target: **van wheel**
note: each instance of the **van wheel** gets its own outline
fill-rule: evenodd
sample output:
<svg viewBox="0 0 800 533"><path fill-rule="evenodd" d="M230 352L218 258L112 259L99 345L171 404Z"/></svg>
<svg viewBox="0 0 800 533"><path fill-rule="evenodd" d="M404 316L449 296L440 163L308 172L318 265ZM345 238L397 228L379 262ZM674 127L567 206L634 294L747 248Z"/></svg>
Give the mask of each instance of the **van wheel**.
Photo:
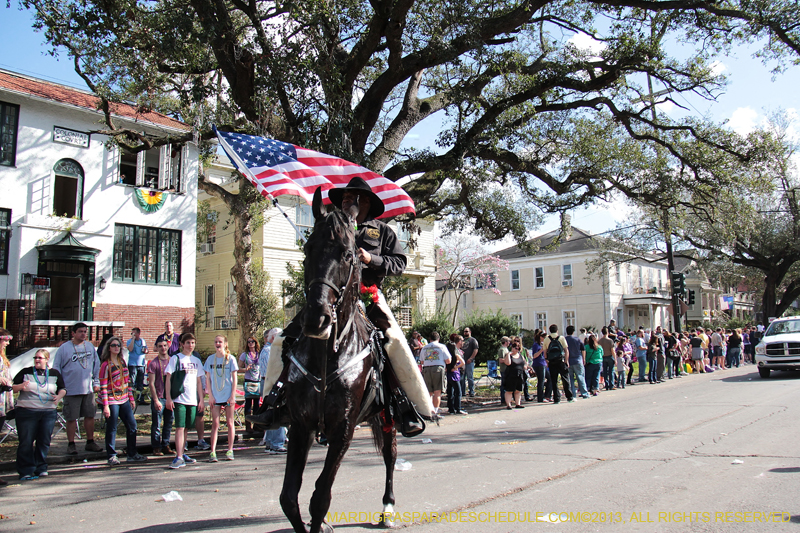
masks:
<svg viewBox="0 0 800 533"><path fill-rule="evenodd" d="M758 369L760 376L760 377L765 379L770 377L770 375L771 369L767 368L760 367Z"/></svg>

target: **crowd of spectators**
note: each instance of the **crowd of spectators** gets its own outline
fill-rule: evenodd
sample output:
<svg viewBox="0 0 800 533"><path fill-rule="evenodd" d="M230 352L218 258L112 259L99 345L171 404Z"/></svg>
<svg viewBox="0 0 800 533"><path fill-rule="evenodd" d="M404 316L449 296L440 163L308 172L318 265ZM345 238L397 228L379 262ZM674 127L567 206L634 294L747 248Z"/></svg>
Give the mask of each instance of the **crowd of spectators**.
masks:
<svg viewBox="0 0 800 533"><path fill-rule="evenodd" d="M653 331L641 327L636 331L617 329L613 323L597 332L581 329L577 335L574 326L567 327L566 335L561 336L556 325L551 325L548 332L535 330L530 350L523 348L519 337L503 337L496 361L502 377L501 402L507 409L512 409L511 394L516 408L524 407L516 397L524 390L524 400L533 401L527 392L527 379L536 377L537 386L536 402L561 402L560 380L561 388L569 403L577 397L586 398L598 395L601 390L614 390L637 384L656 384L692 373L710 373L754 362L754 350L761 334L756 327L730 329L697 327L682 333L669 332L658 325ZM638 366L638 380L634 381L632 376ZM519 383L523 374L525 383Z"/></svg>
<svg viewBox="0 0 800 533"><path fill-rule="evenodd" d="M670 332L660 326L653 329L621 330L612 322L597 332L568 326L563 335L555 324L546 331L536 330L530 347L525 347L521 336L503 337L496 358L488 360L489 376L500 379L500 403L507 409L523 409L525 402L560 403L563 395L569 402L598 395L602 391L621 389L638 384L656 384L690 374L714 372L754 362L755 347L763 330L754 326L734 329L696 327L681 333ZM420 364L425 382L439 414L443 391L447 393L447 412L451 414L466 414L462 407L462 397L475 395L473 380L468 378L469 388L464 383L470 360L474 361L479 346L476 339L467 356L466 346L470 328L464 328L464 336L453 334L446 345L441 344L438 333L432 332L430 343L415 330L411 337L411 347ZM536 384L535 399L529 391L533 379ZM638 367L638 378L633 378Z"/></svg>
<svg viewBox="0 0 800 533"><path fill-rule="evenodd" d="M259 408L270 344L280 330L274 329L265 332L263 350L254 337L248 337L247 350L237 358L230 353L227 337L220 335L215 338L215 351L203 363L195 350L196 340L192 333L175 334L171 323L167 321L164 333L155 341L157 356L148 362L144 356L150 352L136 327L127 343L112 334L103 339L99 351L86 339L88 327L80 322L71 327L71 339L58 348L51 363L48 349L39 349L33 358L33 366L25 368L12 377L5 350L12 338L8 331L0 328L0 429L9 417L14 416L19 439L16 464L20 480L29 481L47 476L47 458L58 413L58 404L63 400L62 417L67 430L67 455L77 455L78 420L83 417L87 451L105 451L109 467L121 465L116 445L117 423L122 421L126 434L125 462L143 462L148 458L137 450L136 404L151 405L151 432L152 455L176 454L169 467L174 469L197 462L188 455L187 432L194 425L198 438L196 450L211 450L208 462L217 462L216 448L222 415L228 428L226 460L234 460L235 410L244 406L237 403L237 394L244 399L247 408L254 410ZM286 453L286 428L265 432L261 442L270 454ZM105 423L105 448L94 443L95 417L99 407ZM206 401L210 408L212 426L210 444L204 440L204 415ZM151 402L145 401L144 374L146 373ZM239 373L244 374L244 391L238 390ZM170 437L174 430L175 448L170 448ZM122 348L128 347L127 358Z"/></svg>

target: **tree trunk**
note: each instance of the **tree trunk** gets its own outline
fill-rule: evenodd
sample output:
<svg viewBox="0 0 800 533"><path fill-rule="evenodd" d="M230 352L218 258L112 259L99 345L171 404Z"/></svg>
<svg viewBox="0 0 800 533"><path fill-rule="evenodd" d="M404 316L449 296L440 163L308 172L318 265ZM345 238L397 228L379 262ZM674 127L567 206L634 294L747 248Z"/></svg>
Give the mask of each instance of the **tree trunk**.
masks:
<svg viewBox="0 0 800 533"><path fill-rule="evenodd" d="M780 283L775 272L768 272L764 281L765 285L762 298L762 316L761 323L768 326L770 317L777 317L777 302L776 293L778 284Z"/></svg>
<svg viewBox="0 0 800 533"><path fill-rule="evenodd" d="M256 326L254 319L253 306L250 296L252 292L252 277L250 273L250 269L252 262L252 218L246 205L241 205L237 212L232 212L236 233L234 241L234 265L230 271L234 283L234 287L237 298L237 326L241 334L239 351L244 352L247 347L246 342L247 336L252 336L259 340L260 334L254 330Z"/></svg>
<svg viewBox="0 0 800 533"><path fill-rule="evenodd" d="M234 194L220 186L208 181L202 174L198 180L198 186L207 193L221 199L228 208L233 219L235 231L234 246L234 265L230 271L237 300L237 327L241 333L240 340L239 353L245 351L247 336L253 336L259 340L261 333L254 330L258 326L253 308L253 303L251 299L253 281L250 272L252 261L252 233L254 229L253 214L257 211L251 208L254 203L264 200L246 178L240 178L239 194Z"/></svg>

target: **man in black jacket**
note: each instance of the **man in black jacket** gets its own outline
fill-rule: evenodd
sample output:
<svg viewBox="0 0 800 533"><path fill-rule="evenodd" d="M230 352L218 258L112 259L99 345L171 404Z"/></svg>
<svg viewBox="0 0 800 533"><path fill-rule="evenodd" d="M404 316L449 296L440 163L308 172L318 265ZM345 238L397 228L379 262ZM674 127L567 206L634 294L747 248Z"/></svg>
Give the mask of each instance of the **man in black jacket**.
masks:
<svg viewBox="0 0 800 533"><path fill-rule="evenodd" d="M328 190L329 199L334 206L347 210L357 202L360 209L356 218L357 230L355 237L361 263L362 284L368 287L374 285L380 288L385 277L403 274L407 260L397 235L388 225L377 219L384 211L384 204L378 195L374 193L362 177L353 177L346 187ZM411 350L382 293L379 293L379 301L368 309L369 319L382 330L388 339L385 348L400 385L421 414L428 416L434 412L433 406ZM303 330L298 316L272 344L263 394L268 395L276 384L283 370L283 361L280 355L284 341L295 340ZM263 411L248 418L252 423L263 425L272 420L271 414Z"/></svg>

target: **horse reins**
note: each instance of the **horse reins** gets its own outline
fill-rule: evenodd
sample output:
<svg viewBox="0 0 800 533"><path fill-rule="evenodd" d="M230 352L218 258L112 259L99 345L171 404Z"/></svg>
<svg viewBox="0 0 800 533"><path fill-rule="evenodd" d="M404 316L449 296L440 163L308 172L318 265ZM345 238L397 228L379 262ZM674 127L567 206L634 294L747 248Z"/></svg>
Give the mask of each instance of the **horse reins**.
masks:
<svg viewBox="0 0 800 533"><path fill-rule="evenodd" d="M314 278L308 285L309 290L314 284L321 284L330 288L336 296L336 300L331 307L332 313L331 324L334 329L333 337L334 339L334 352L338 351L340 341L349 330L352 324L353 318L352 312L344 328L339 332L338 327L337 310L343 299L347 287L350 283L354 272L357 255L351 251L351 257L349 261L350 265L349 273L345 282L340 289L329 281L323 278Z"/></svg>
<svg viewBox="0 0 800 533"><path fill-rule="evenodd" d="M337 310L343 300L345 292L352 279L357 261L357 254L351 251L350 268L346 281L340 288L323 278L316 278L309 282L308 289L316 284L323 284L332 290L336 297L336 301L331 306L332 315L331 324L333 326L334 352L338 352L340 341L349 331L353 324L355 313L351 313L344 327L339 332ZM326 390L348 369L364 359L369 355L371 347L369 343L358 355L327 376ZM309 372L293 353L289 359L301 373L312 385L317 392L321 392L322 379Z"/></svg>

